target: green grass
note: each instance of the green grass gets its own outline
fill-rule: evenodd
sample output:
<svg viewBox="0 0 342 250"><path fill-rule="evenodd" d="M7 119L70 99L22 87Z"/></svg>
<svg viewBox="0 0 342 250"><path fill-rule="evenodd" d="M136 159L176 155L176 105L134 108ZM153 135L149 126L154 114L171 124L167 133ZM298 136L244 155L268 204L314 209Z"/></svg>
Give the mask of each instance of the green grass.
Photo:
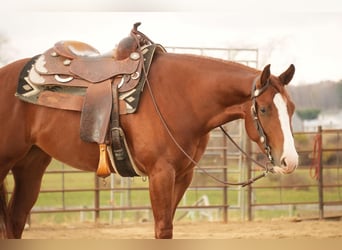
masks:
<svg viewBox="0 0 342 250"><path fill-rule="evenodd" d="M65 170L69 172L63 174L59 173L46 173L43 178L42 189L34 208L43 210L60 209L94 208L95 190L95 173L78 171L53 160L47 171L58 171ZM300 167L292 175L284 176L271 174L253 184L253 204L259 205L266 204L294 204L302 202L318 203L318 196L317 181L311 178L309 168ZM100 207L150 206L150 201L148 189L148 182L144 182L141 178L128 179L116 176L111 184L111 178L106 179L106 186L100 181ZM207 196L211 205L223 205L224 193L223 188L216 188L220 185L199 170L194 177L192 188L187 191L179 206L192 205L202 197ZM218 130L212 133L207 152L200 161L202 166L222 166L226 164L227 157L224 153L228 145L229 153L238 151L226 140L222 138L222 133ZM280 207L270 206L263 210L261 206L254 207L253 212L254 219L269 219L290 216L294 216L298 214L311 216L318 213L317 209L312 211L299 205L288 205ZM32 214L31 219L34 223L51 222L60 223L83 220L94 221L95 212L69 212L57 213L46 213ZM323 179L325 184L341 185L342 171L340 172L341 152L330 151L323 154L323 164L328 167L324 171ZM143 219L152 219L152 214L150 210L132 211L100 211L100 221L109 222L112 216L114 222L128 221L133 222ZM228 220L239 220L246 216L236 207L247 200L247 188L243 189L243 195L239 195L239 191L233 188L228 188L226 197L229 205ZM300 154L300 165L311 165L313 144L315 133L310 134L296 134L295 138L298 149L305 151ZM342 187L324 188L324 202L342 202ZM338 147L340 139L340 134L332 136L324 135L325 147L331 148ZM228 159L229 169L239 171L237 159ZM215 219L222 220L223 209L212 209ZM238 181L239 173L233 174L229 173L228 181ZM118 189L129 186L135 188L144 188L144 190L123 191ZM180 208L176 213L176 219L184 214L186 210ZM218 179L223 179L223 171L213 173ZM13 181L10 176L7 181L10 191L13 186ZM239 129L232 122L229 126L231 132ZM201 211L197 210L193 213L197 219L201 218ZM206 190L193 187L206 185L212 187ZM116 189L112 192L104 189L112 186ZM61 189L73 190L62 194ZM57 192L45 192L50 190L60 190ZM183 219L192 219L190 215ZM81 191L76 191L76 189L88 189ZM300 188L295 186L302 185Z"/></svg>
<svg viewBox="0 0 342 250"><path fill-rule="evenodd" d="M34 209L79 209L85 207L90 208L94 208L95 190L95 173L80 172L54 173L46 173L43 178L42 189ZM311 178L308 173L308 169L300 169L295 174L287 176L277 176L271 175L259 181L253 185L253 204L313 202L318 202L317 186L296 188L292 187L298 184L305 185L315 185L316 181ZM106 178L106 185L100 179L100 206L105 207L150 206L150 202L148 190L148 181L145 181L141 178L131 178L125 179L115 176L111 184L111 178ZM46 222L61 223L83 220L88 221L94 221L94 212L71 212L61 213L49 213L31 214L31 220L35 223L42 223ZM224 194L223 188L213 188L205 190L193 187L186 192L183 200L180 202L180 206L188 205L192 205L203 196L207 196L211 205L219 205L223 204ZM152 219L152 214L150 210L136 211L115 211L112 213L108 211L100 211L100 221L108 222L112 216L114 222L121 221L138 221L143 218ZM270 219L271 218L289 216L299 213L304 214L306 211L299 211L299 207L295 209L288 206L283 209L276 209L258 210L254 209L254 218ZM324 194L325 201L342 201L342 188L335 188L326 188ZM239 192L236 190L228 188L227 198L228 203L231 207L238 206L240 201ZM196 176L193 184L201 185L205 184L215 186L219 184L200 174ZM49 171L70 170L75 171L75 169L62 165L54 160L48 169ZM240 210L228 209L228 216L229 220L238 220L242 217ZM215 219L222 220L223 209L212 209ZM88 191L69 191L64 193L58 192L44 192L56 189L60 191L64 188L68 190L83 189L88 189ZM332 169L325 171L325 176L332 178L336 178L336 170ZM129 186L133 188L146 188L143 190L122 191L117 189ZM176 214L176 219L186 212L180 208ZM13 185L13 180L8 178L8 185L11 189ZM112 184L116 190L112 192L104 189L111 187ZM200 211L196 210L195 214L197 218L201 218ZM227 177L231 180L238 178L234 174ZM284 186L289 186L292 188L277 188L280 184ZM246 189L244 189L244 197L246 200ZM261 188L264 186L271 186L268 188ZM184 219L191 219L189 216ZM126 184L121 184L123 180ZM219 173L216 176L221 177Z"/></svg>

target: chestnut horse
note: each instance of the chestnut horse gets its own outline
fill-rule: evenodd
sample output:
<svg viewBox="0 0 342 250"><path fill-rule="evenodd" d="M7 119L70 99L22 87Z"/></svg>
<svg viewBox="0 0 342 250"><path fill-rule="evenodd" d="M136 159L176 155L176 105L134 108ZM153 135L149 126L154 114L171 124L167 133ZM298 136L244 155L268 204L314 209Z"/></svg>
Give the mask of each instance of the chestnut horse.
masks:
<svg viewBox="0 0 342 250"><path fill-rule="evenodd" d="M138 113L121 116L121 124L136 165L140 170L148 176L150 197L154 217L156 238L173 238L173 219L176 208L193 177L194 161L199 161L204 152L212 129L234 119L244 118L246 129L250 138L259 144L264 152L266 139L277 171L285 174L293 172L299 162L291 131L291 117L294 111L294 105L285 88L292 78L295 70L293 64L279 76L271 75L269 65L261 71L232 62L197 56L167 53L157 53L151 66L147 85L142 95ZM53 109L23 102L14 96L20 72L29 59L23 59L10 64L0 69L0 182L1 188L0 203L0 219L4 223L0 227L0 233L6 238L20 238L28 215L39 194L42 177L52 157L73 167L87 171L96 171L99 158L98 145L80 140L80 112ZM6 205L4 179L11 169L16 183L11 198ZM250 108L254 102L255 113L251 115ZM255 126L254 118L258 118L258 130ZM265 136L259 135L261 129Z"/></svg>

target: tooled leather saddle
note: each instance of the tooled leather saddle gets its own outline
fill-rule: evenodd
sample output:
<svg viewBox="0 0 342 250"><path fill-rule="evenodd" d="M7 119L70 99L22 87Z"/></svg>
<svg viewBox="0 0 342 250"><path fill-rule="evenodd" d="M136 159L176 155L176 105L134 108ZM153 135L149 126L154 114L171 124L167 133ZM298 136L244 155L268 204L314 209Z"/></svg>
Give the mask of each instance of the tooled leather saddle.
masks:
<svg viewBox="0 0 342 250"><path fill-rule="evenodd" d="M124 132L120 126L119 115L133 113L137 110L140 97L148 72L155 50L165 52L163 47L154 43L146 36L136 29L141 23L135 23L129 37L122 39L116 49L109 54L101 54L94 48L86 43L75 41L60 41L41 55L34 57L24 68L21 73L16 96L22 100L44 106L60 109L77 111L81 112L80 135L81 139L87 142L94 142L99 144L100 155L97 175L103 177L109 176L112 171L124 176L140 176L145 174L137 169L131 156L126 142Z"/></svg>

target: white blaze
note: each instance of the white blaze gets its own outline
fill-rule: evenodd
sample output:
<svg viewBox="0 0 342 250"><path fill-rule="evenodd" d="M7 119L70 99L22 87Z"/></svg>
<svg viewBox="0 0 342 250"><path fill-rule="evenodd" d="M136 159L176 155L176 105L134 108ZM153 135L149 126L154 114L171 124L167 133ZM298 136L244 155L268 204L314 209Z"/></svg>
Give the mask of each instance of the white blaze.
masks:
<svg viewBox="0 0 342 250"><path fill-rule="evenodd" d="M285 159L286 164L286 168L284 165L282 169L283 170L277 169L284 173L289 172L291 172L297 167L298 163L298 155L296 151L294 141L291 130L289 115L286 103L280 93L277 93L274 97L273 101L278 111L279 118L284 140L283 145L283 153L281 159Z"/></svg>

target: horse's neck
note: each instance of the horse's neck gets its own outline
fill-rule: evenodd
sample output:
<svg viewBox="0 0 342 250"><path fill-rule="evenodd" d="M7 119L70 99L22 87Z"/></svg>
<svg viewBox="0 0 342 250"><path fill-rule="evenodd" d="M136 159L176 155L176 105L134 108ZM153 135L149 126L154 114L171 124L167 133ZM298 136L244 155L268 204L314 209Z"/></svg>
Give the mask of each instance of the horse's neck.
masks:
<svg viewBox="0 0 342 250"><path fill-rule="evenodd" d="M229 106L242 103L250 97L251 93L251 88L254 80L259 71L257 70L241 64L229 61L207 57L192 55L179 55L179 60L184 60L183 68L182 70L186 71L189 77L190 82L196 89L202 87L210 95L215 94L217 97L217 101L222 102L225 106ZM198 78L196 82L194 82L194 77Z"/></svg>
<svg viewBox="0 0 342 250"><path fill-rule="evenodd" d="M213 105L212 104L212 109L207 113L205 118L206 122L204 126L205 126L207 131L209 131L219 126L231 121L239 119L244 119L246 114L246 106L249 105L250 95L250 91L242 90L228 92L223 89L218 91L217 90L218 95L216 100L222 100ZM241 83L244 81L240 81ZM211 103L215 103L214 101ZM236 84L239 85L239 83Z"/></svg>
<svg viewBox="0 0 342 250"><path fill-rule="evenodd" d="M242 118L242 110L239 105L249 100L251 92L251 86L255 77L257 72L245 66L213 59L194 56L167 54L158 58L154 67L152 67L152 72L157 77L154 81L157 95L162 95L160 102L165 101L164 105L169 107L169 113L174 113L183 114L184 119L190 120L193 129L209 131L214 128L228 121L235 119ZM170 105L175 103L175 106Z"/></svg>
<svg viewBox="0 0 342 250"><path fill-rule="evenodd" d="M205 58L206 59L201 59L200 66L194 66L199 69L197 81L192 83L196 91L193 94L196 105L202 114L202 118L205 123L206 130L210 131L214 128L227 122L245 117L245 108L242 107L250 100L253 82L258 72L258 71L237 63L231 62L227 62L215 59ZM196 93L200 93L200 99L196 98Z"/></svg>

